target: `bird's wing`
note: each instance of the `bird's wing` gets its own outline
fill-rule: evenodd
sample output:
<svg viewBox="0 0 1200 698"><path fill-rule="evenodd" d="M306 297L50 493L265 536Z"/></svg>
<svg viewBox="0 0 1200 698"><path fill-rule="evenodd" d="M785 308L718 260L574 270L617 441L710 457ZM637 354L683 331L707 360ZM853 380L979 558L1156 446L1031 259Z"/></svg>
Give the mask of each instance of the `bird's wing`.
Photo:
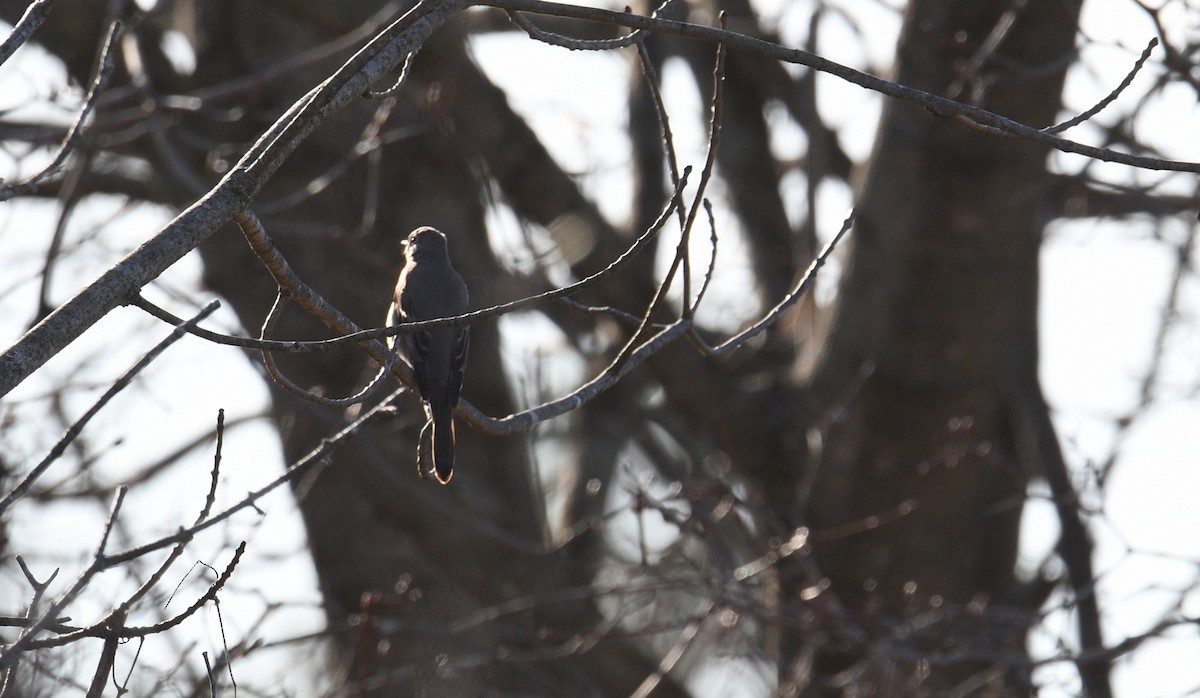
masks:
<svg viewBox="0 0 1200 698"><path fill-rule="evenodd" d="M464 375L469 347L469 327L464 325L457 328L455 333L451 367L451 374L448 387L449 393L449 403L451 407L457 406Z"/></svg>
<svg viewBox="0 0 1200 698"><path fill-rule="evenodd" d="M418 331L397 336L407 358L412 367L421 394L426 397L430 394L431 384L429 377L429 355L432 344L432 337L430 331ZM412 294L402 294L400 298L401 305L400 310L401 317L405 319L413 319Z"/></svg>

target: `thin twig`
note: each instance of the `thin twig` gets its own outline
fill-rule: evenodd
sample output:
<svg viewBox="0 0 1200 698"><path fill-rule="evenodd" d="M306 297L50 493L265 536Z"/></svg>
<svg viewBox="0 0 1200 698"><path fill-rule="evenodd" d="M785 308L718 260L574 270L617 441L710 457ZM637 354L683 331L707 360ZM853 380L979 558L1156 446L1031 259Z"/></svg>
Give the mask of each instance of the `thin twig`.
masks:
<svg viewBox="0 0 1200 698"><path fill-rule="evenodd" d="M38 300L34 323L52 311L54 306L50 304L51 289L66 233L67 225L84 194L79 185L84 175L89 168L90 156L88 149L84 149L79 157L75 157L62 182L58 194L60 205L53 232L46 249L45 258L39 278Z"/></svg>
<svg viewBox="0 0 1200 698"><path fill-rule="evenodd" d="M327 407L345 407L363 402L383 386L387 377L396 361L396 353L390 351L373 378L356 394L342 398L329 398L305 389L296 384L281 372L276 364L274 355L271 351L263 350L261 355L266 371L275 382L289 392L305 400ZM272 307L264 321L260 334L260 339L264 339L279 317L290 294L281 288Z"/></svg>
<svg viewBox="0 0 1200 698"><path fill-rule="evenodd" d="M210 698L216 698L218 694L217 693L216 678L209 659L208 651L202 652L202 657L205 667L205 671L208 683Z"/></svg>
<svg viewBox="0 0 1200 698"><path fill-rule="evenodd" d="M35 648L36 639L54 619L58 618L61 611L72 602L101 571L107 568L105 551L108 539L114 526L123 503L127 488L121 487L116 492L98 544L88 567L78 575L68 588L51 602L47 610L34 622L27 626L18 638L9 644L0 648L0 669L7 669L14 665L26 651ZM52 642L66 638L72 638L83 630L60 635L46 642ZM66 644L70 640L59 643Z"/></svg>
<svg viewBox="0 0 1200 698"><path fill-rule="evenodd" d="M717 49L715 64L713 70L713 91L711 101L710 134L704 171L685 223L680 242L680 254L683 260L683 279L682 316L690 319L696 310L691 291L690 239L701 204L706 201L704 195L715 168L717 152L720 144L725 76L726 48L722 43ZM727 16L723 10L718 17L723 29L727 26Z"/></svg>
<svg viewBox="0 0 1200 698"><path fill-rule="evenodd" d="M578 39L540 29L519 13L514 11L507 11L506 13L510 21L526 32L529 37L538 41L570 50L595 51L601 51L617 49L627 47L636 43L640 44L644 39L644 32L640 30L635 30L628 35L611 39L598 39L594 40ZM672 4L675 0L666 0L651 12L651 16L658 16ZM631 10L627 6L626 13Z"/></svg>
<svg viewBox="0 0 1200 698"><path fill-rule="evenodd" d="M689 337L704 354L719 355L737 348L751 338L757 335L777 321L782 312L808 292L815 281L817 273L825 264L841 240L852 227L855 216L853 210L843 223L842 227L823 249L791 292L757 322L735 336L716 346L711 346L706 343L694 332L689 333Z"/></svg>
<svg viewBox="0 0 1200 698"><path fill-rule="evenodd" d="M88 91L82 108L77 118L68 131L54 159L39 172L20 182L0 187L0 201L6 201L12 198L35 191L41 183L58 172L69 154L73 151L82 135L85 122L95 108L98 96L114 70L113 49L121 32L122 24L115 20L110 25L99 56L98 66L95 77Z"/></svg>
<svg viewBox="0 0 1200 698"><path fill-rule="evenodd" d="M210 475L210 485L205 501L197 521L203 521L210 513L215 503L223 451L225 428L225 409L219 408L216 423L216 442L214 448L213 466Z"/></svg>
<svg viewBox="0 0 1200 698"><path fill-rule="evenodd" d="M653 102L658 120L661 138L671 180L676 189L675 195L678 199L675 204L681 231L685 226L686 218L682 198L682 189L678 186L680 178L677 154L669 118L661 92L658 74L644 39L637 42L638 55L647 86Z"/></svg>
<svg viewBox="0 0 1200 698"><path fill-rule="evenodd" d="M206 592L179 614L166 620L148 626L108 627L102 623L75 632L41 640L32 640L21 650L43 649L64 646L85 637L108 637L112 635L122 639L137 638L160 634L177 626L193 615L208 602L216 600L216 596L228 581L244 553L247 545L243 540L235 549L232 559L216 581L211 584ZM11 650L11 645L5 652Z"/></svg>
<svg viewBox="0 0 1200 698"><path fill-rule="evenodd" d="M176 329L116 380L94 404L77 420L68 429L50 451L0 502L0 516L14 503L23 496L42 474L65 452L67 448L78 436L89 421L120 392L130 385L134 378L172 344L184 336L190 328L216 310L220 305L219 301L212 301L194 317L177 325Z"/></svg>
<svg viewBox="0 0 1200 698"><path fill-rule="evenodd" d="M717 229L712 204L706 198L703 203L710 230L710 245L711 249L708 267L705 273L703 282L693 304L693 308L699 307L715 275L715 270L717 261L718 243Z"/></svg>
<svg viewBox="0 0 1200 698"><path fill-rule="evenodd" d="M128 488L124 486L119 486L115 492L109 512L102 530L101 537L93 557L98 560L103 560L110 536L115 525L126 496L128 492Z"/></svg>
<svg viewBox="0 0 1200 698"><path fill-rule="evenodd" d="M373 91L369 90L363 95L370 99L382 99L394 96L403 86L406 82L411 72L412 66L421 47L419 47L408 54L401 67L401 71L394 84L390 87L381 91Z"/></svg>
<svg viewBox="0 0 1200 698"><path fill-rule="evenodd" d="M15 555L16 560L27 582L33 591L33 595L27 607L24 619L11 619L15 621L11 626L27 628L41 622L45 627L54 626L61 626L61 618L51 621L48 615L39 617L38 608L49 586L58 574L59 570L57 567L44 582L36 578L21 555ZM15 685L15 676L21 655L14 655L11 662L6 665L0 663L0 698L5 698L12 695L11 691Z"/></svg>
<svg viewBox="0 0 1200 698"><path fill-rule="evenodd" d="M641 30L636 30L625 36L608 39L598 39L590 40L573 38L540 29L531 23L522 15L514 11L507 11L506 14L511 22L526 32L530 38L555 46L572 50L597 51L611 50L626 47L638 42L642 34Z"/></svg>
<svg viewBox="0 0 1200 698"><path fill-rule="evenodd" d="M604 315L637 328L641 320L641 316L610 306L595 306L586 304L567 297L558 298L557 303L586 315Z"/></svg>
<svg viewBox="0 0 1200 698"><path fill-rule="evenodd" d="M403 391L397 390L334 435L326 438L310 452L298 460L274 480L247 494L244 498L206 519L175 533L106 557L107 564L116 565L180 543L228 519L243 509L254 508L259 500L282 485L298 477L329 455L365 423L387 407L388 403Z"/></svg>
<svg viewBox="0 0 1200 698"><path fill-rule="evenodd" d="M199 337L216 343L255 349L288 352L326 351L352 344L362 344L365 340L378 339L445 327L465 325L485 319L535 307L557 299L573 295L613 274L623 267L655 239L675 209L675 196L671 200L659 216L624 252L602 269L575 283L516 300L503 303L453 317L416 322L407 322L389 327L361 330L347 320L355 328L341 336L318 341L265 340L231 336L196 328L188 331ZM128 302L169 323L181 322L177 317L138 295ZM691 168L685 168L677 187L677 191L685 188ZM365 350L374 357L375 344L366 345ZM386 349L380 342L378 360L386 360L382 352Z"/></svg>
<svg viewBox="0 0 1200 698"><path fill-rule="evenodd" d="M53 4L54 0L36 0L27 7L26 11L0 46L0 65L6 62L17 49L24 44L48 16Z"/></svg>
<svg viewBox="0 0 1200 698"><path fill-rule="evenodd" d="M1152 38L1132 68L1119 85L1104 98L1091 108L1075 117L1057 125L1046 128L1043 132L1051 134L1057 134L1089 120L1113 102L1132 82L1134 78L1141 69L1150 56L1152 51L1159 43L1158 38Z"/></svg>
<svg viewBox="0 0 1200 698"><path fill-rule="evenodd" d="M716 604L714 599L710 597L705 600L695 617L689 620L687 624L680 633L676 643L661 659L655 671L645 678L635 691L631 694L631 698L647 698L677 664L687 650L694 642L705 622L709 617Z"/></svg>
<svg viewBox="0 0 1200 698"><path fill-rule="evenodd" d="M680 241L674 258L657 290L656 294L646 308L640 325L610 365L610 370L619 370L645 336L657 311L665 301L666 294L682 263L685 269L681 319L689 321L693 314L690 295L690 267L688 250L689 234L708 183L713 176L720 131L720 120L723 91L725 52L725 45L718 45L714 71L714 86L706 162L691 206L682 228Z"/></svg>
<svg viewBox="0 0 1200 698"><path fill-rule="evenodd" d="M99 625L110 624L119 618L123 624L124 618L136 603L161 581L173 564L182 554L192 538L188 537L179 541L168 555L139 587L136 591L131 594L103 621ZM209 490L201 510L193 525L200 524L208 518L214 506L220 471L219 467L223 445L224 423L224 411L220 410L218 415L217 432L217 442L215 448L213 468L210 474Z"/></svg>
<svg viewBox="0 0 1200 698"><path fill-rule="evenodd" d="M850 68L807 51L791 48L736 32L687 22L541 0L474 0L475 4L510 10L573 18L670 34L723 44L729 47L769 56L785 62L803 65L881 94L921 106L937 116L957 119L965 125L988 128L996 133L1042 143L1053 149L1082 155L1093 159L1123 164L1143 169L1179 171L1200 173L1200 162L1189 162L1134 155L1107 148L1094 147L1059 137L975 106L965 104L934 94L905 86Z"/></svg>
<svg viewBox="0 0 1200 698"><path fill-rule="evenodd" d="M635 349L620 367L611 366L590 381L568 394L538 406L497 419L488 417L471 409L462 411L464 418L475 427L492 434L503 434L527 429L535 424L577 409L589 402L614 385L623 377L667 344L684 335L691 326L690 321L680 320L664 327Z"/></svg>

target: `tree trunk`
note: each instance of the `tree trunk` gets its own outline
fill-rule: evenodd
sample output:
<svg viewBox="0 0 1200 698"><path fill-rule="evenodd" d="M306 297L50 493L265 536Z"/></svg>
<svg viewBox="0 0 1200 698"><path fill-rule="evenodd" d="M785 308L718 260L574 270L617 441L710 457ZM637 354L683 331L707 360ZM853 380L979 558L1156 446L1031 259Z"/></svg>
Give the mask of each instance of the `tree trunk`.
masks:
<svg viewBox="0 0 1200 698"><path fill-rule="evenodd" d="M1024 655L1024 624L1034 620L1013 574L1022 504L1028 479L1040 473L1041 464L1022 457L1014 418L1018 386L1037 386L1038 253L1045 223L1046 149L971 130L908 104L891 101L885 107L877 142L860 195L851 252L832 324L811 386L810 415L821 428L820 449L810 459L811 495L801 506L811 524L819 561L840 600L879 632L882 623L910 622L929 654L916 658L866 652L866 647L839 647L823 653L827 670L867 669L858 680L869 694L900 695L906 686L922 686L915 693L940 693L1001 665L1003 677L993 683L1017 694L1028 689L1022 665L998 659ZM1036 0L1023 8L993 53L985 55L984 43L1015 4L918 0L909 6L897 59L898 83L969 101L1028 125L1049 126L1058 112L1064 71L1072 52L1079 2ZM952 661L944 658L964 649L979 659Z"/></svg>

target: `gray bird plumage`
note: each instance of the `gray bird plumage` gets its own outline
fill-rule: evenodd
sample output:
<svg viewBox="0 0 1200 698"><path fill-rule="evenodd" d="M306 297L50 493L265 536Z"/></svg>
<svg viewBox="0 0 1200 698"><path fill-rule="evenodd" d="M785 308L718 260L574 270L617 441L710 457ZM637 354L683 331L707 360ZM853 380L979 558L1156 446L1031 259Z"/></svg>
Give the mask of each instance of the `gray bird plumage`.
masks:
<svg viewBox="0 0 1200 698"><path fill-rule="evenodd" d="M397 335L394 346L412 367L431 424L433 472L439 482L445 484L452 478L455 453L455 439L453 413L459 399L469 344L469 328L465 325ZM388 323L429 320L460 315L468 311L468 296L465 282L452 266L448 255L446 236L432 227L421 227L410 233L405 242L406 263L398 279ZM426 475L423 467L419 464L421 475Z"/></svg>

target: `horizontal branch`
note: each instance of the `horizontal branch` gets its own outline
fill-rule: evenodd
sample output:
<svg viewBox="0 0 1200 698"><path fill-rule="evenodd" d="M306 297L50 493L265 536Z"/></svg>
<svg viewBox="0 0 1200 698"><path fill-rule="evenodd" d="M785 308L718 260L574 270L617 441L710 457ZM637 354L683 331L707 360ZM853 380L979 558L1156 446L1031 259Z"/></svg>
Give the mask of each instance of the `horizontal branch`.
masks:
<svg viewBox="0 0 1200 698"><path fill-rule="evenodd" d="M371 354L371 348L364 343L389 337L452 326L466 325L489 318L539 306L553 300L562 300L617 272L652 242L679 205L678 196L686 185L691 169L686 167L677 184L675 192L657 219L623 252L602 269L576 282L540 293L450 317L419 321L410 321L382 328L360 329L339 313L345 327L354 329L336 337L323 340L272 340L228 335L190 326L185 330L198 337L215 343L267 351L296 353L328 351L350 345L361 345ZM129 301L129 303L170 324L179 325L185 321L139 295ZM386 356L381 346L371 355L382 361ZM324 322L329 317L322 317L322 311L318 309L312 313Z"/></svg>

